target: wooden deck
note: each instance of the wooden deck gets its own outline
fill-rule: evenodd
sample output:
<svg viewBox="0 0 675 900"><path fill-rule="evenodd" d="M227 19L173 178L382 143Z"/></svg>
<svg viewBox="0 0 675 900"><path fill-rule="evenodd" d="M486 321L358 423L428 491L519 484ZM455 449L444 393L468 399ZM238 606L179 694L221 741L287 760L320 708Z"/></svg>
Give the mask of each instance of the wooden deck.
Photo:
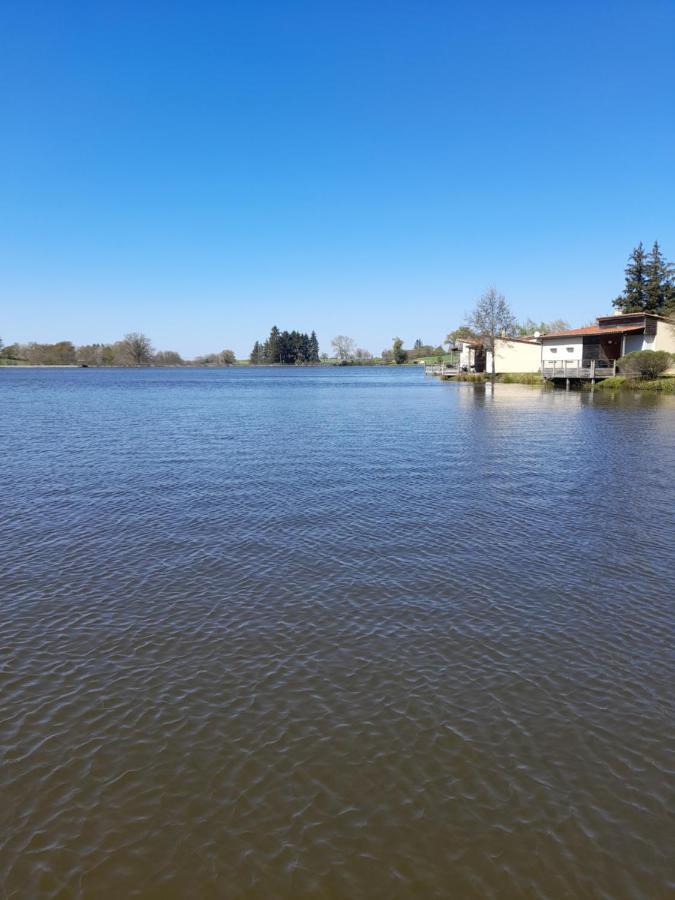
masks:
<svg viewBox="0 0 675 900"><path fill-rule="evenodd" d="M596 380L616 376L616 362L599 365L596 361L576 360L566 360L564 361L545 362L542 369L542 377L547 380L567 380L571 379Z"/></svg>

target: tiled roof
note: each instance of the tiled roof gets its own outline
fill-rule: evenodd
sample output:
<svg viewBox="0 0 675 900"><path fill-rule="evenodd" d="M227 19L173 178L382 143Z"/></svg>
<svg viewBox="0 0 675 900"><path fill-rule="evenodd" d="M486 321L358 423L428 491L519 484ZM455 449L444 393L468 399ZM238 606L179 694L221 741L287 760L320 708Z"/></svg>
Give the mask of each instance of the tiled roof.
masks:
<svg viewBox="0 0 675 900"><path fill-rule="evenodd" d="M622 334L627 333L644 332L644 325L633 325L602 327L595 325L559 332L545 334L541 337L545 340L552 338L559 338L581 336L589 336L613 334Z"/></svg>
<svg viewBox="0 0 675 900"><path fill-rule="evenodd" d="M646 316L664 321L673 321L669 317L654 313L636 311L638 312L624 313L618 313L611 315L601 316L597 317L598 323L606 320L615 319L630 318Z"/></svg>

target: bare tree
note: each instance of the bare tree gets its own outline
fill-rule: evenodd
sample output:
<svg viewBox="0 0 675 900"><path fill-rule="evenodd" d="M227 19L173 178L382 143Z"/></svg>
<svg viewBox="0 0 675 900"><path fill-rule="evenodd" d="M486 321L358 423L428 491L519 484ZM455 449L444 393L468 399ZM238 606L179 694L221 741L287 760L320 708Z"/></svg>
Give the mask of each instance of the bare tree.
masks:
<svg viewBox="0 0 675 900"><path fill-rule="evenodd" d="M496 375L495 366L495 353L496 340L501 337L511 337L517 332L517 323L503 294L499 293L495 287L491 286L482 294L473 311L468 317L467 324L481 339L486 350L491 352L491 382L494 387Z"/></svg>
<svg viewBox="0 0 675 900"><path fill-rule="evenodd" d="M132 332L125 335L123 339L119 344L120 348L129 361L131 365L141 366L149 364L152 358L153 350L150 339L146 335L136 332Z"/></svg>
<svg viewBox="0 0 675 900"><path fill-rule="evenodd" d="M354 357L355 351L355 343L352 338L343 335L339 335L332 339L331 344L337 357L341 362L345 362Z"/></svg>
<svg viewBox="0 0 675 900"><path fill-rule="evenodd" d="M154 361L155 365L171 367L182 366L185 364L183 359L177 351L166 350L168 351L159 351L155 354Z"/></svg>

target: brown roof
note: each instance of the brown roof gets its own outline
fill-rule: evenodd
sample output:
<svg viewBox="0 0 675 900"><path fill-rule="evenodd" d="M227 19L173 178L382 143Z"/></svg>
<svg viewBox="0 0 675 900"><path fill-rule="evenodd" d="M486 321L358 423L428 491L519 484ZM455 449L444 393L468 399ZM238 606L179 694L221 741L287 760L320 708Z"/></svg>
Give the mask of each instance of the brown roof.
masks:
<svg viewBox="0 0 675 900"><path fill-rule="evenodd" d="M601 316L597 317L597 321L601 322L606 320L639 317L645 316L665 321L671 321L669 317L650 312L636 311L635 312L625 313L618 313L611 315Z"/></svg>
<svg viewBox="0 0 675 900"><path fill-rule="evenodd" d="M610 334L618 334L638 332L644 332L644 325L631 325L602 327L595 325L559 332L543 334L543 339L580 336L590 336Z"/></svg>

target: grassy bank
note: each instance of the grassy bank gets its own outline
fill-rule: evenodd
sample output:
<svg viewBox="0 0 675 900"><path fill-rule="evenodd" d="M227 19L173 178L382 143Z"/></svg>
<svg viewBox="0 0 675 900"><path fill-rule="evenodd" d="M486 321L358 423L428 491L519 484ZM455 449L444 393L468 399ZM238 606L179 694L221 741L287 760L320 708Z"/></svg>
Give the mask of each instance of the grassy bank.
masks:
<svg viewBox="0 0 675 900"><path fill-rule="evenodd" d="M619 375L605 379L596 383L595 390L609 391L614 390L647 391L675 394L675 376L664 376L654 379L647 379L631 378Z"/></svg>
<svg viewBox="0 0 675 900"><path fill-rule="evenodd" d="M539 373L505 373L496 375L496 382L504 384L514 384L541 385L545 383ZM455 376L450 376L444 379L445 380L479 383L486 383L490 381L490 373L460 373Z"/></svg>

